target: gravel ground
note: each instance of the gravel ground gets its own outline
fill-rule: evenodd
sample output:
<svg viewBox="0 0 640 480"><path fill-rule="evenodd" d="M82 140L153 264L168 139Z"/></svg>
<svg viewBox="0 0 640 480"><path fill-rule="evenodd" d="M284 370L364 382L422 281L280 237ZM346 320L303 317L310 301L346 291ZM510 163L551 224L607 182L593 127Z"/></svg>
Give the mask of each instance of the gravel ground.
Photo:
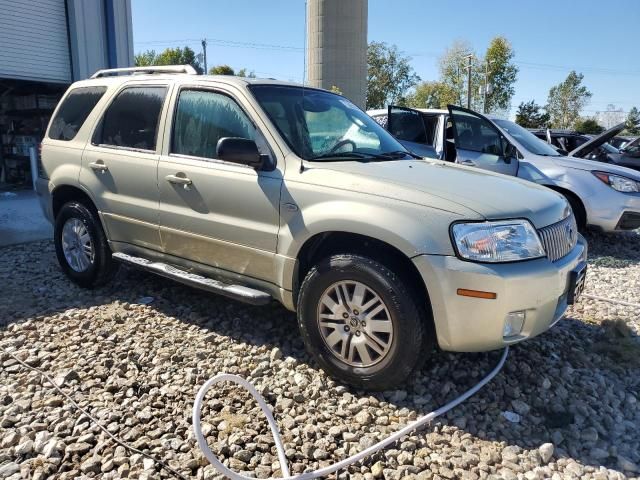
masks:
<svg viewBox="0 0 640 480"><path fill-rule="evenodd" d="M429 361L405 389L373 395L337 384L320 371L303 349L293 315L277 305L256 308L206 294L136 270L122 269L112 285L92 292L73 286L58 269L51 242L37 242L0 249L0 346L15 349L21 359L50 373L77 402L101 420L108 430L143 450L159 456L188 477L206 479L218 477L199 452L190 426L191 404L200 385L209 377L222 371L243 375L256 384L274 408L293 474L314 469L354 453L461 393L480 379L498 362L499 352L483 354L442 354ZM638 478L640 474L640 377L639 310L583 299L558 325L545 334L512 349L504 370L480 393L429 426L367 460L339 473L339 478L497 479ZM50 385L0 351L0 478L171 478L141 455L130 455L69 405ZM245 391L229 386L208 395L203 412L204 429L212 448L232 469L252 471L259 478L281 475L272 438L258 408ZM640 303L640 233L613 236L590 235L591 254L587 293Z"/></svg>

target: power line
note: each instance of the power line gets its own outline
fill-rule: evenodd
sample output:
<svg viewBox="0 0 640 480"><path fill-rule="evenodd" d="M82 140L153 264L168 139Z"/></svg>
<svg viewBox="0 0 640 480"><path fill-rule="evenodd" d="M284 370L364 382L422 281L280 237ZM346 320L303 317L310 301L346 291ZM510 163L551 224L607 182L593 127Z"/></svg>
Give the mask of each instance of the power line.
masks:
<svg viewBox="0 0 640 480"><path fill-rule="evenodd" d="M235 48L246 48L262 50L274 50L304 52L304 47L300 47L289 45L272 44L253 42L246 42L222 39L210 38L206 38L207 43L210 44ZM180 44L189 44L200 43L202 39L175 39L173 40L157 40L136 42L137 45L157 45Z"/></svg>

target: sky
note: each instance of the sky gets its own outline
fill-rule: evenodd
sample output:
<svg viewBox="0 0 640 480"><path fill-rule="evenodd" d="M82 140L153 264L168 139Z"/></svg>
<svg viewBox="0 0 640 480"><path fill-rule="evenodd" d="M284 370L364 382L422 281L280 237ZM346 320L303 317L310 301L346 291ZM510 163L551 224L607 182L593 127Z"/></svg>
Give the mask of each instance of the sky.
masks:
<svg viewBox="0 0 640 480"><path fill-rule="evenodd" d="M606 8L601 0L563 1L495 0L485 1L369 0L368 40L395 44L405 54L411 57L411 64L422 80L438 80L438 57L456 40L468 40L478 54L482 54L493 37L503 35L512 43L519 72L512 112L520 102L533 100L544 106L550 88L564 79L572 69L584 74L584 83L594 95L582 114L589 117L613 104L627 112L632 106L640 106L640 66L637 47L640 24L640 0L606 0ZM305 4L303 0L187 0L180 1L132 0L132 9L135 53L150 49L161 51L166 47L189 46L197 53L202 52L201 39L208 38L208 65L228 64L235 69L246 68L259 76L301 82L304 74Z"/></svg>

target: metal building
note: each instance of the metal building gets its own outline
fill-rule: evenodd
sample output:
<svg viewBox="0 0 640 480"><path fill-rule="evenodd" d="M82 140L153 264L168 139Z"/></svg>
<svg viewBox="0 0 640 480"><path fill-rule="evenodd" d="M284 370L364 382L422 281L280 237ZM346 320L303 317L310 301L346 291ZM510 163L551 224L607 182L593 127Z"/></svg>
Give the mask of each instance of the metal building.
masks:
<svg viewBox="0 0 640 480"><path fill-rule="evenodd" d="M307 66L309 85L329 89L336 86L347 98L364 109L366 98L367 62L367 36L368 0L308 0L307 15Z"/></svg>
<svg viewBox="0 0 640 480"><path fill-rule="evenodd" d="M130 0L0 0L0 185L28 183L30 176L30 150L39 143L50 116L60 97L73 81L86 78L99 69L105 68L131 66L134 62L131 8Z"/></svg>

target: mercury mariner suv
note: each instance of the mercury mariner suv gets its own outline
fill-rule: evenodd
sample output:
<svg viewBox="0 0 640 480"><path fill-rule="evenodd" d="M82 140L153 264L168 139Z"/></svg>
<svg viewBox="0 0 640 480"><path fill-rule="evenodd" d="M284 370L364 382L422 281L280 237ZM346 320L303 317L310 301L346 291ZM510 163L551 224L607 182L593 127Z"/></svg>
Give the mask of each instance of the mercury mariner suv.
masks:
<svg viewBox="0 0 640 480"><path fill-rule="evenodd" d="M96 287L108 281L122 262L202 289L254 304L266 304L274 299L296 313L300 331L310 353L324 369L338 380L368 389L389 389L406 380L437 345L442 350L461 352L487 351L513 344L542 333L556 323L584 288L586 243L578 233L569 203L559 194L527 181L446 162L416 158L360 108L336 93L270 80L195 75L191 68L179 66L105 70L72 85L56 109L43 141L38 193L45 214L54 225L55 249L61 267L71 280L84 287ZM511 147L506 140L495 147L505 151Z"/></svg>

